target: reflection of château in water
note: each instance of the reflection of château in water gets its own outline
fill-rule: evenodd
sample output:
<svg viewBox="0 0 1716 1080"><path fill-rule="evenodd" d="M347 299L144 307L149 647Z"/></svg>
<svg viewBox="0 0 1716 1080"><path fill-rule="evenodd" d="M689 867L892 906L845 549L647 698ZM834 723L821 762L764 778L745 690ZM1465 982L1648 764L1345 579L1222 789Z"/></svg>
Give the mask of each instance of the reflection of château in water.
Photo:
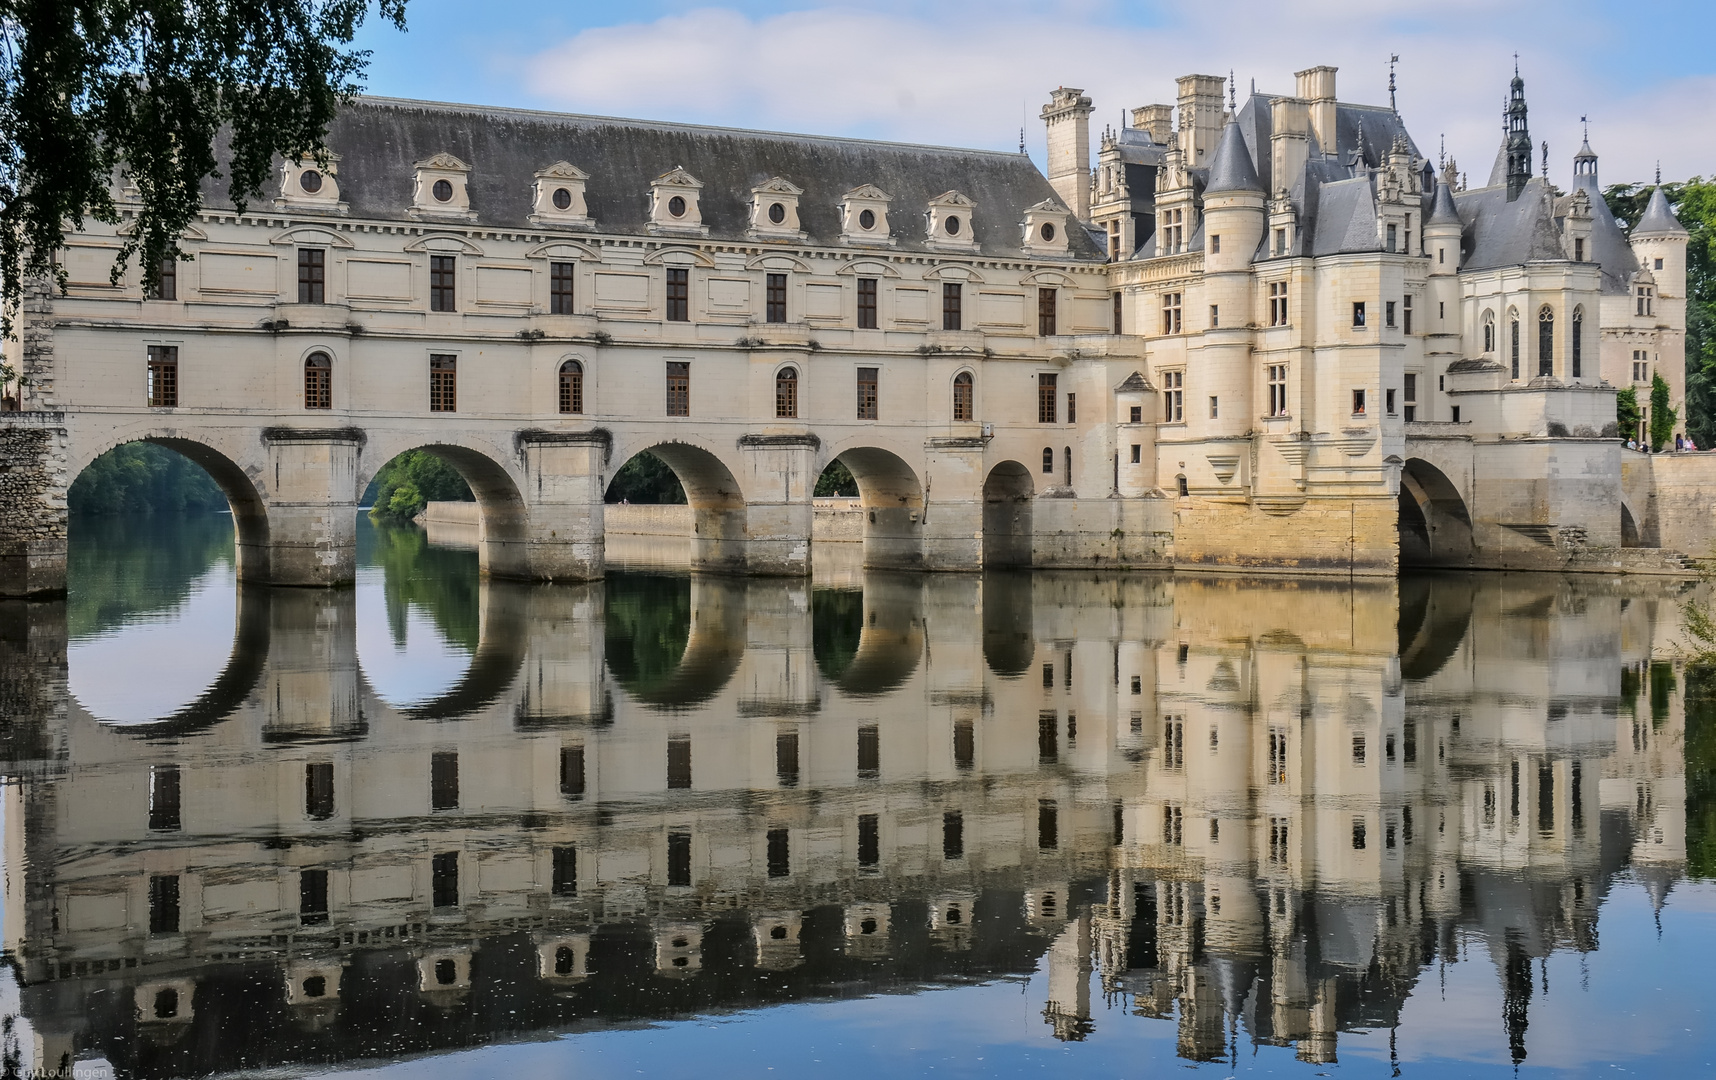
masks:
<svg viewBox="0 0 1716 1080"><path fill-rule="evenodd" d="M2 647L14 699L36 699L35 729L12 742L24 779L5 788L10 1039L26 1070L102 1053L140 1076L434 1049L601 1022L1029 971L1047 956L1045 1019L1062 1039L1092 1030L1092 984L1140 1016L1178 1018L1181 1055L1202 1061L1230 1055L1238 1032L1332 1061L1340 1030L1391 1025L1427 964L1455 961L1457 937L1488 951L1507 994L1501 1024L1524 1055L1534 961L1557 949L1595 949L1597 909L1617 871L1630 863L1659 901L1683 862L1682 713L1671 670L1649 661L1675 610L1647 581L1582 583L1549 577L1445 578L1354 589L1330 583L1044 576L865 578L862 597L773 580L623 579L572 588L482 586L480 644L464 677L438 699L395 708L373 693L357 660L351 594L244 591L233 667L190 706L152 726L113 728L64 698L64 633L41 606Z"/></svg>

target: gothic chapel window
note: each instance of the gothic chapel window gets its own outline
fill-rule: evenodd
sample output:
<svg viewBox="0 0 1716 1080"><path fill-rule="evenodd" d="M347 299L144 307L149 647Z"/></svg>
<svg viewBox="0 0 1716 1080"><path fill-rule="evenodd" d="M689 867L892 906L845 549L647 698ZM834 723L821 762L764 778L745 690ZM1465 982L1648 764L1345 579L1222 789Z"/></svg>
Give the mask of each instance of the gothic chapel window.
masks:
<svg viewBox="0 0 1716 1080"><path fill-rule="evenodd" d="M1554 318L1552 309L1546 304L1540 310L1539 319L1538 366L1538 376L1553 376L1553 356Z"/></svg>

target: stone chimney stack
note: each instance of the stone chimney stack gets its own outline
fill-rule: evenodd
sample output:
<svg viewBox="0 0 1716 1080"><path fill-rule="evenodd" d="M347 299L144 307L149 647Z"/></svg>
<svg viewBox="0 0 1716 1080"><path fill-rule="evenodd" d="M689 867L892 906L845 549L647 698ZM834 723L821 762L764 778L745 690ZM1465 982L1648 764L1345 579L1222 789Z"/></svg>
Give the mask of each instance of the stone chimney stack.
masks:
<svg viewBox="0 0 1716 1080"><path fill-rule="evenodd" d="M1319 66L1296 73L1297 87L1295 96L1310 102L1310 127L1318 142L1320 151L1325 154L1337 153L1336 110L1336 66Z"/></svg>
<svg viewBox="0 0 1716 1080"><path fill-rule="evenodd" d="M1270 100L1272 115L1271 159L1271 176L1276 189L1291 190L1295 181L1302 175L1308 156L1308 143L1310 128L1310 104L1303 99L1283 97Z"/></svg>
<svg viewBox="0 0 1716 1080"><path fill-rule="evenodd" d="M1208 166L1213 157L1224 126L1226 81L1222 76L1189 75L1178 77L1180 145L1188 169Z"/></svg>
<svg viewBox="0 0 1716 1080"><path fill-rule="evenodd" d="M1062 202L1082 223L1090 218L1090 145L1089 118L1093 110L1091 99L1079 89L1060 87L1052 93L1050 102L1041 109L1040 117L1046 125L1048 179Z"/></svg>
<svg viewBox="0 0 1716 1080"><path fill-rule="evenodd" d="M1173 126L1173 106L1164 104L1153 104L1131 109L1132 127L1147 131L1152 141L1158 145L1168 146L1172 138Z"/></svg>

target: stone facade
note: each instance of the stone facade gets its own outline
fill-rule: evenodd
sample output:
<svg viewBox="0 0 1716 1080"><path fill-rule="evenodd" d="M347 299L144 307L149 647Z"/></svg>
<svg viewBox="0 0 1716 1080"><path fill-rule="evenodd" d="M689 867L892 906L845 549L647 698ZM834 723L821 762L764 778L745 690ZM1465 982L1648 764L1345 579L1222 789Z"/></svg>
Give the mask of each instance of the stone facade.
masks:
<svg viewBox="0 0 1716 1080"><path fill-rule="evenodd" d="M1333 68L1311 68L1289 96L1224 96L1221 79L1185 76L1177 105L1134 109L1135 126L1102 135L1095 173L1085 174L1091 99L1063 87L1044 110L1053 159L1046 179L1022 156L365 98L337 118L328 162L283 162L274 204L238 213L213 189L168 279L108 284L117 231L93 224L68 238L66 294L33 293L23 315L24 409L64 411L67 478L112 446L142 438L175 447L205 466L233 501L246 579L319 585L351 580L355 502L382 465L404 449L429 448L460 469L478 496L483 567L492 574L575 580L603 574L602 494L615 468L648 449L675 469L689 493L695 565L705 569L794 576L809 570L814 480L835 459L852 469L864 501L865 561L875 567L962 570L1001 565L1212 568L1387 575L1405 563L1576 569L1584 553L1623 547L1614 388L1661 371L1682 401L1685 236L1659 195L1629 238L1605 209L1587 146L1565 196L1503 153L1488 186L1468 189L1451 161L1438 177L1393 110L1338 101ZM1510 123L1525 133L1524 83L1516 77ZM51 568L3 590L39 589ZM1458 470L1435 463L1457 441Z"/></svg>

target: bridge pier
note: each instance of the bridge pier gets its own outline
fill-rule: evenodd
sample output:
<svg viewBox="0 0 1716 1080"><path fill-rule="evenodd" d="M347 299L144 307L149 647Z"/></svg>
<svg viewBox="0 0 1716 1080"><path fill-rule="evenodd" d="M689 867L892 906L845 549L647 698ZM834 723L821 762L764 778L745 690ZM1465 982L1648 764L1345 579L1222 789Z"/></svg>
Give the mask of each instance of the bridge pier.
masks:
<svg viewBox="0 0 1716 1080"><path fill-rule="evenodd" d="M926 468L922 523L922 569L930 571L980 571L983 566L984 501L984 440L979 437L932 438L926 442Z"/></svg>
<svg viewBox="0 0 1716 1080"><path fill-rule="evenodd" d="M357 499L355 493L358 454L366 438L359 429L268 428L262 433L268 456L270 491L265 507L248 507L252 500L234 491L232 483L223 484L233 508L240 580L290 586L323 587L350 584L355 580ZM261 528L247 528L247 517L262 517Z"/></svg>
<svg viewBox="0 0 1716 1080"><path fill-rule="evenodd" d="M67 529L66 493L69 482L66 457L67 431L62 414L55 412L10 413L0 425L0 597L42 596L63 593L66 587Z"/></svg>
<svg viewBox="0 0 1716 1080"><path fill-rule="evenodd" d="M524 576L540 580L586 581L603 578L605 570L604 537L604 512L605 470L612 440L605 430L583 432L526 431L519 435L518 444L526 475L524 542Z"/></svg>
<svg viewBox="0 0 1716 1080"><path fill-rule="evenodd" d="M812 495L819 472L815 467L815 456L821 442L811 434L751 435L741 436L739 443L745 474L742 482L745 493L743 571L754 575L777 576L805 576L811 572Z"/></svg>

